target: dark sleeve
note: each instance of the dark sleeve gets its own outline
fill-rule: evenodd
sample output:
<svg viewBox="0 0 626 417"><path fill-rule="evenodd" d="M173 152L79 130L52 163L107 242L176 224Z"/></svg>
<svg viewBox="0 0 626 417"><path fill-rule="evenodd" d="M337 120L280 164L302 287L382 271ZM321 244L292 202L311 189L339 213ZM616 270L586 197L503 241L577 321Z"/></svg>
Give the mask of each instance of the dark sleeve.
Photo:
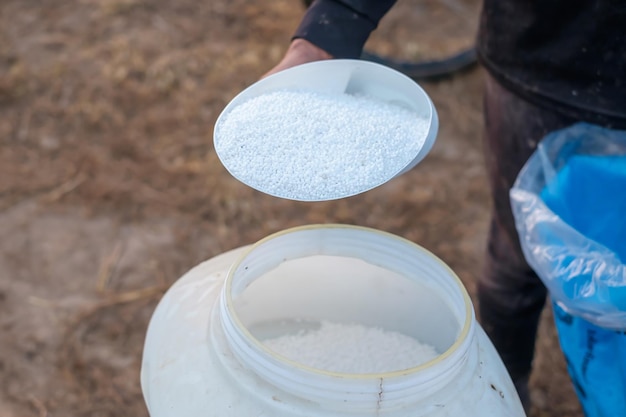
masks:
<svg viewBox="0 0 626 417"><path fill-rule="evenodd" d="M392 0L316 0L307 10L293 38L304 38L327 52L335 58L356 58L360 57L363 47L370 34L377 26L381 19L396 1Z"/></svg>

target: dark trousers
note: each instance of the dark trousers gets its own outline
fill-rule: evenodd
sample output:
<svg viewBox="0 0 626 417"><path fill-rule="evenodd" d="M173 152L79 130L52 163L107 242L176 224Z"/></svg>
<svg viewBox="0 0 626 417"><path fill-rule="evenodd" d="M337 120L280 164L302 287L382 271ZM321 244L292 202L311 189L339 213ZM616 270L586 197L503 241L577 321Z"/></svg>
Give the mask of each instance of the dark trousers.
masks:
<svg viewBox="0 0 626 417"><path fill-rule="evenodd" d="M546 300L546 288L526 262L522 253L510 205L509 193L519 172L536 147L538 142L549 132L574 124L577 120L572 119L529 103L505 89L492 78L487 76L484 101L485 133L484 151L492 195L493 211L489 234L485 269L478 284L478 302L480 322L500 354L511 376L515 380L529 375L534 353L535 340L540 316Z"/></svg>

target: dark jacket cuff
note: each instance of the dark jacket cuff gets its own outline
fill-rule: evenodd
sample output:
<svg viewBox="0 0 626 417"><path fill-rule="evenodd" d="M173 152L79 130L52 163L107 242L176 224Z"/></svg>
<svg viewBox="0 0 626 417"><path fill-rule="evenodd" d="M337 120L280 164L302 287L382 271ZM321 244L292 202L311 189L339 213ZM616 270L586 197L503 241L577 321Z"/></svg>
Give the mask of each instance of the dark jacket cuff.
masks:
<svg viewBox="0 0 626 417"><path fill-rule="evenodd" d="M293 38L303 38L324 50L335 58L350 58L355 59L360 57L364 45L370 34L377 26L383 16L395 2L387 0L374 0L370 1L354 0L333 1L329 0L317 0L310 6L305 15Z"/></svg>

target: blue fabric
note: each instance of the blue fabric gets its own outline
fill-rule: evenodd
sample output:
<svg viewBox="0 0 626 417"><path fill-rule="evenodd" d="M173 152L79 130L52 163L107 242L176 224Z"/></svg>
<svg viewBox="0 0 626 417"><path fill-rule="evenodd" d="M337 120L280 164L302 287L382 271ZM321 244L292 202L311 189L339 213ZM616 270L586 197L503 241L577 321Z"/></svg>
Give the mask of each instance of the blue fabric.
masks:
<svg viewBox="0 0 626 417"><path fill-rule="evenodd" d="M541 193L541 197L547 206L565 222L590 239L594 240L616 253L622 262L626 262L626 156L610 156L574 155L568 160L566 165L561 169L553 180L548 183Z"/></svg>

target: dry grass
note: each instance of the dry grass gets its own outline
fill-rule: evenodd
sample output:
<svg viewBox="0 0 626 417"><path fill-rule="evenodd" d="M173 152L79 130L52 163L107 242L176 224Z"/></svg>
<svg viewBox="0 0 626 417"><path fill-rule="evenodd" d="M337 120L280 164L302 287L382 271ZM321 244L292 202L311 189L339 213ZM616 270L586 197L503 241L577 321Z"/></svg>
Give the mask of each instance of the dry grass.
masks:
<svg viewBox="0 0 626 417"><path fill-rule="evenodd" d="M139 387L138 375L145 329L157 301L176 277L203 259L294 225L333 222L360 224L399 234L425 246L449 263L472 291L480 267L489 207L480 151L481 119L481 71L426 86L441 114L441 134L434 151L418 168L380 189L341 201L307 204L278 200L250 190L227 175L212 150L212 127L220 111L234 95L258 78L279 59L303 10L297 0L262 1L120 0L5 0L0 5L0 231L9 233L0 246L0 380L9 382L0 387L3 416L93 416L147 415ZM403 1L369 45L378 51L411 58L437 56L471 44L478 2L473 0ZM558 360L558 347L547 316L539 360L541 367L535 385L540 402L534 416L581 416Z"/></svg>

